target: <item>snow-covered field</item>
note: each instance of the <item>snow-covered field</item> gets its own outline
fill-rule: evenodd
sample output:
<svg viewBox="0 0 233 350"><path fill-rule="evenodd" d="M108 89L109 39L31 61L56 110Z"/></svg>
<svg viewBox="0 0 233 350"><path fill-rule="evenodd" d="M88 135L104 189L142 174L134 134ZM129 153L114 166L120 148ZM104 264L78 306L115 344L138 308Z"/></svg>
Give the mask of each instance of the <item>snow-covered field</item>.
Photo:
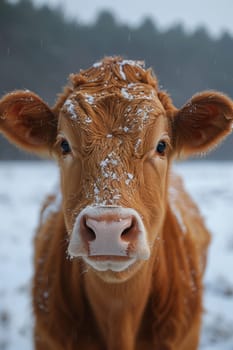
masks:
<svg viewBox="0 0 233 350"><path fill-rule="evenodd" d="M36 162L37 163L1 162L0 167L0 313L0 350L33 350L32 335L33 320L30 303L30 282L32 274L32 243L33 235L37 222L40 205L46 193L50 192L59 179L55 164ZM233 213L233 163L209 163L202 161L197 163L187 163L176 166L176 170L185 178L186 187L199 204L207 224L213 235L212 245L209 253L208 266L205 278L205 296L204 300L205 310L200 350L233 350L233 229L232 225Z"/></svg>

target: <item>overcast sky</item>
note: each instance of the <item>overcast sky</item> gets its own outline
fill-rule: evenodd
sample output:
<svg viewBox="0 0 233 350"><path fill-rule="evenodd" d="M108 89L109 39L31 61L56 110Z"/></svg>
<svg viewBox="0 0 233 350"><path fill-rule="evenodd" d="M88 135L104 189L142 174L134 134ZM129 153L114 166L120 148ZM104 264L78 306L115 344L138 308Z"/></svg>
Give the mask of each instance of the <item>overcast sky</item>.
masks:
<svg viewBox="0 0 233 350"><path fill-rule="evenodd" d="M138 24L146 16L151 16L161 28L165 28L177 22L183 22L186 29L191 30L200 25L205 25L213 35L218 36L224 30L228 30L233 36L233 0L192 0L194 1L185 0L112 0L32 0L38 4L48 4L55 5L59 4L63 6L66 13L77 18L82 21L87 22L94 20L98 12L103 9L109 9L113 10L118 20L131 24Z"/></svg>

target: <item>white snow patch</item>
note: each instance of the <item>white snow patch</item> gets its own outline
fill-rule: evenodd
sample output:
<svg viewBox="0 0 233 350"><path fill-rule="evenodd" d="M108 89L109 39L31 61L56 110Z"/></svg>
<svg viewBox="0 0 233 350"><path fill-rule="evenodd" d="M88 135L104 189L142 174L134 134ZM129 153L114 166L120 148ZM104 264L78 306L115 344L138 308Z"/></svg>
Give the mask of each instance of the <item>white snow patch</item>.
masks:
<svg viewBox="0 0 233 350"><path fill-rule="evenodd" d="M142 90L141 92L140 86L138 92L137 90L137 84L132 83L127 85L129 86L121 88L121 93L124 98L129 100L138 99L151 100L152 102L155 98L156 94L154 90L151 90L149 94L145 94Z"/></svg>
<svg viewBox="0 0 233 350"><path fill-rule="evenodd" d="M88 124L92 123L92 120L89 116L85 118L85 122Z"/></svg>
<svg viewBox="0 0 233 350"><path fill-rule="evenodd" d="M105 159L100 162L101 171L104 178L110 178L114 180L119 179L114 171L109 169L109 165L111 165L115 167L118 165L118 159L116 156L114 152L111 152Z"/></svg>
<svg viewBox="0 0 233 350"><path fill-rule="evenodd" d="M120 62L119 64L120 68L120 74L123 80L126 80L126 76L123 70L123 66Z"/></svg>
<svg viewBox="0 0 233 350"><path fill-rule="evenodd" d="M134 98L134 96L129 93L126 88L121 88L121 92L124 98L129 100L133 100Z"/></svg>
<svg viewBox="0 0 233 350"><path fill-rule="evenodd" d="M77 120L77 115L75 111L75 107L71 99L67 99L64 104L64 105L69 113L70 113L71 116L69 117L73 120Z"/></svg>
<svg viewBox="0 0 233 350"><path fill-rule="evenodd" d="M139 138L136 143L135 146L134 150L136 151L134 152L137 152L142 142L142 140L143 139Z"/></svg>
<svg viewBox="0 0 233 350"><path fill-rule="evenodd" d="M129 83L128 86L128 88L135 88L135 90L138 86L138 84L134 83Z"/></svg>
<svg viewBox="0 0 233 350"><path fill-rule="evenodd" d="M125 184L128 185L129 185L132 180L133 180L134 176L133 174L129 173L127 173L126 176L127 177L125 181Z"/></svg>
<svg viewBox="0 0 233 350"><path fill-rule="evenodd" d="M143 112L144 114L144 110L141 108L139 108L136 113L136 115L140 115L138 116L142 115Z"/></svg>
<svg viewBox="0 0 233 350"><path fill-rule="evenodd" d="M125 127L127 126L123 127L123 131L126 133L128 133L130 129L128 128L130 127Z"/></svg>
<svg viewBox="0 0 233 350"><path fill-rule="evenodd" d="M90 95L86 93L84 94L85 98L85 101L92 105L93 103L94 105L95 100L94 96Z"/></svg>
<svg viewBox="0 0 233 350"><path fill-rule="evenodd" d="M94 69L95 68L98 68L102 66L102 62L97 62L93 64Z"/></svg>
<svg viewBox="0 0 233 350"><path fill-rule="evenodd" d="M145 106L143 109L141 108L138 109L136 113L137 116L141 118L137 120L141 122L141 124L140 128L142 129L144 125L149 120L150 116L150 115L154 110L154 108L149 106Z"/></svg>
<svg viewBox="0 0 233 350"><path fill-rule="evenodd" d="M119 63L121 66L128 65L141 68L145 68L143 67L145 66L143 61L138 61L128 60L124 60Z"/></svg>

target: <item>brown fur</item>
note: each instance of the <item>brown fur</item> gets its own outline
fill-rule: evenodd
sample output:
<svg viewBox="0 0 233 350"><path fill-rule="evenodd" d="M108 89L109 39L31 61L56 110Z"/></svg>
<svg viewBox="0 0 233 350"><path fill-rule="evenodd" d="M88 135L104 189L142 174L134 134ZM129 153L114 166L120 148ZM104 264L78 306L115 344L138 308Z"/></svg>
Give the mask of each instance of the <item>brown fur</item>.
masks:
<svg viewBox="0 0 233 350"><path fill-rule="evenodd" d="M49 197L42 210L41 219L35 239L35 273L33 287L33 306L36 319L35 330L35 346L37 350L118 350L191 350L197 349L201 324L202 304L202 278L206 262L206 254L210 237L196 206L185 191L181 179L171 172L171 161L177 156L205 152L230 133L233 116L233 104L229 98L216 92L206 92L196 95L180 110L176 109L166 92L159 91L156 79L151 72L143 69L141 63L125 62L119 57L106 59L91 68L70 77L70 85L66 87L52 110L33 93L20 91L4 96L0 102L0 130L13 142L25 149L41 154L51 154L57 159L61 173L62 207L48 216L46 212L51 204L55 202L55 197ZM147 232L151 254L149 260L137 262L126 270L119 272L108 271L98 272L79 259L67 259L67 247L75 220L81 210L91 204L98 205L116 205L135 209L141 216ZM68 139L72 149L72 154L62 155L60 147L62 139ZM157 144L162 140L168 145L162 155L156 151ZM110 160L110 154L116 162L116 167ZM104 168L99 165L105 159Z"/></svg>

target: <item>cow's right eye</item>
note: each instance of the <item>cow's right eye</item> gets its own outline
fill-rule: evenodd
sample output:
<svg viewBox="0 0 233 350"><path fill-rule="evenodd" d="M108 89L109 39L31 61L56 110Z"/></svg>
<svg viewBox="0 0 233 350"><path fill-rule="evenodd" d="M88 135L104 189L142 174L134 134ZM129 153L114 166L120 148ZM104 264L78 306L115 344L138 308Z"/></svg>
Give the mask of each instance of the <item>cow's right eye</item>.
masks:
<svg viewBox="0 0 233 350"><path fill-rule="evenodd" d="M71 149L69 144L67 140L63 139L60 144L60 145L63 155L67 154L71 152Z"/></svg>
<svg viewBox="0 0 233 350"><path fill-rule="evenodd" d="M167 145L165 141L160 141L157 146L156 151L161 155L163 155L166 149Z"/></svg>

